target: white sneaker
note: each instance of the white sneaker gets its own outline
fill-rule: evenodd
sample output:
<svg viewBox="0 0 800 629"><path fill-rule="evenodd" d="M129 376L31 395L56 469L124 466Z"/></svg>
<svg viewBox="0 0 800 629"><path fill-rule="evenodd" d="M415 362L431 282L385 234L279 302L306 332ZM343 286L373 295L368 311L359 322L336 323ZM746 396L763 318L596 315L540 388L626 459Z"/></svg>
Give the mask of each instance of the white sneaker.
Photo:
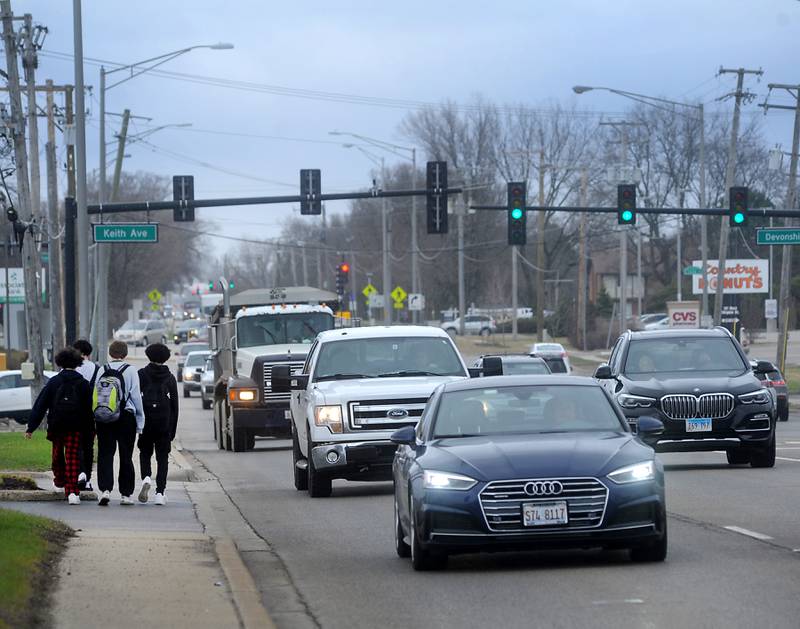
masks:
<svg viewBox="0 0 800 629"><path fill-rule="evenodd" d="M102 492L99 496L98 501L99 506L106 506L109 504L110 500L110 491L106 491L108 490Z"/></svg>
<svg viewBox="0 0 800 629"><path fill-rule="evenodd" d="M161 493L156 493L155 495L155 499L154 501L156 505L160 505L162 506L166 504L167 500L165 495Z"/></svg>
<svg viewBox="0 0 800 629"><path fill-rule="evenodd" d="M92 492L94 491L91 481L87 481L83 491Z"/></svg>
<svg viewBox="0 0 800 629"><path fill-rule="evenodd" d="M138 497L139 502L144 503L148 502L148 496L151 485L151 480L149 476L143 479L142 483L142 487Z"/></svg>
<svg viewBox="0 0 800 629"><path fill-rule="evenodd" d="M131 497L129 496L122 496L120 501L120 505L133 505L134 503Z"/></svg>
<svg viewBox="0 0 800 629"><path fill-rule="evenodd" d="M85 490L87 482L87 477L85 473L83 472L82 471L79 475L78 480L78 487L80 491L81 491Z"/></svg>
<svg viewBox="0 0 800 629"><path fill-rule="evenodd" d="M80 505L81 501L79 495L77 494L69 494L68 499L68 504L71 505Z"/></svg>

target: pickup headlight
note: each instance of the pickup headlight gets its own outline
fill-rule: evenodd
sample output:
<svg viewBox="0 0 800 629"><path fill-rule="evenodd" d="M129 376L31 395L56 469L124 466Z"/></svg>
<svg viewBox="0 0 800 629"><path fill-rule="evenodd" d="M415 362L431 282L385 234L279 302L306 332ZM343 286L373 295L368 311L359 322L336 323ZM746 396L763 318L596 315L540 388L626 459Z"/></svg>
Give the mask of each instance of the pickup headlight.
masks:
<svg viewBox="0 0 800 629"><path fill-rule="evenodd" d="M622 393L617 396L617 400L621 407L629 409L654 407L656 400L653 398Z"/></svg>
<svg viewBox="0 0 800 629"><path fill-rule="evenodd" d="M769 400L769 394L767 390L762 388L758 390L743 394L738 396L739 401L745 404L767 404Z"/></svg>
<svg viewBox="0 0 800 629"><path fill-rule="evenodd" d="M340 405L328 405L326 406L316 406L314 411L315 425L320 427L327 426L332 433L343 433L342 410Z"/></svg>
<svg viewBox="0 0 800 629"><path fill-rule="evenodd" d="M229 389L229 400L232 402L252 402L257 400L257 389L239 388L241 389Z"/></svg>
<svg viewBox="0 0 800 629"><path fill-rule="evenodd" d="M452 490L465 491L470 489L477 484L476 480L466 476L452 473L433 471L425 471L424 476L424 487L427 489L448 489Z"/></svg>
<svg viewBox="0 0 800 629"><path fill-rule="evenodd" d="M655 467L652 461L639 463L623 467L608 474L609 479L618 484L624 484L652 480L655 476Z"/></svg>

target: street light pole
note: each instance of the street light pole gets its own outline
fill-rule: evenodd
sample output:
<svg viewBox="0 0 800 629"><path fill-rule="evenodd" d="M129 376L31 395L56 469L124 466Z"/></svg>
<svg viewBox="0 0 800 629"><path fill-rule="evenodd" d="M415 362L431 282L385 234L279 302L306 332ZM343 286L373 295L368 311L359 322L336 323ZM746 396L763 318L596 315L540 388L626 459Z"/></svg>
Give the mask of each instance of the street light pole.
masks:
<svg viewBox="0 0 800 629"><path fill-rule="evenodd" d="M415 194L412 198L411 219L411 275L412 293L419 293L418 267L417 212L417 198ZM417 189L417 175L416 148L412 146L412 189ZM419 311L415 310L411 312L412 318L412 323L419 324Z"/></svg>
<svg viewBox="0 0 800 629"><path fill-rule="evenodd" d="M390 285L391 281L390 272L390 237L388 225L388 215L386 197L381 197L382 237L382 249L383 253L382 266L382 274L384 301L384 321L385 325L391 325L391 312L392 306L390 303ZM382 189L386 189L385 157L380 157L381 181L381 185Z"/></svg>

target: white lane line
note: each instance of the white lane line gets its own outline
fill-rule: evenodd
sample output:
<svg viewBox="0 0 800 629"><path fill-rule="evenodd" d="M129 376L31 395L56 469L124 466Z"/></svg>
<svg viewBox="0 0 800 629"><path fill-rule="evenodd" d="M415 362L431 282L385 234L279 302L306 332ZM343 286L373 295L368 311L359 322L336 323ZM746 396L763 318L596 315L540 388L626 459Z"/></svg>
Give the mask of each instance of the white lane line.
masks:
<svg viewBox="0 0 800 629"><path fill-rule="evenodd" d="M644 599L632 598L630 599L604 600L600 600L592 601L592 605L603 605L626 604L644 604Z"/></svg>
<svg viewBox="0 0 800 629"><path fill-rule="evenodd" d="M776 456L775 458L778 460L800 462L800 458L798 458L782 457Z"/></svg>
<svg viewBox="0 0 800 629"><path fill-rule="evenodd" d="M774 539L773 537L760 533L743 528L735 526L725 526L724 528L730 531L756 539L764 541Z"/></svg>

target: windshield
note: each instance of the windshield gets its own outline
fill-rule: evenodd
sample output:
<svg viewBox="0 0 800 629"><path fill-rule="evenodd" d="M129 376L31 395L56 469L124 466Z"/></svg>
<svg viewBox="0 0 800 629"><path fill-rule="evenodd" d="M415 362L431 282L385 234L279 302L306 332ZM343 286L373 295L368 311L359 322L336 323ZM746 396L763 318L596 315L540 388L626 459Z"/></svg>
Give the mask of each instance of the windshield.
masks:
<svg viewBox="0 0 800 629"><path fill-rule="evenodd" d="M195 320L188 320L183 322L178 326L178 330L184 331L194 329L201 327L199 321Z"/></svg>
<svg viewBox="0 0 800 629"><path fill-rule="evenodd" d="M527 361L521 361L503 362L503 375L545 375L551 373L547 366L541 362L534 360Z"/></svg>
<svg viewBox="0 0 800 629"><path fill-rule="evenodd" d="M208 346L204 343L190 343L184 344L181 348L181 355L184 356L188 355L190 352L207 350Z"/></svg>
<svg viewBox="0 0 800 629"><path fill-rule="evenodd" d="M543 357L543 359L546 363L552 373L567 373L567 368L565 362L562 358L558 357L552 358L547 357Z"/></svg>
<svg viewBox="0 0 800 629"><path fill-rule="evenodd" d="M472 389L464 391L445 392L442 396L434 422L433 438L483 435L528 434L552 432L624 430L622 424L608 399L599 387L568 385L536 386L531 385Z"/></svg>
<svg viewBox="0 0 800 629"><path fill-rule="evenodd" d="M740 374L748 368L731 340L727 338L659 338L633 340L630 344L624 368L625 375L644 375L665 372L696 372L719 371L731 376Z"/></svg>
<svg viewBox="0 0 800 629"><path fill-rule="evenodd" d="M312 312L308 313L276 314L265 314L240 317L237 322L237 346L242 347L248 347L281 344L310 344L319 332L332 329L334 323L333 318L330 314L321 312Z"/></svg>
<svg viewBox="0 0 800 629"><path fill-rule="evenodd" d="M185 365L187 367L195 367L202 366L206 362L207 354L203 353L193 353L188 356Z"/></svg>
<svg viewBox="0 0 800 629"><path fill-rule="evenodd" d="M315 380L343 377L391 377L432 375L437 376L466 376L464 369L454 348L449 340L441 337L406 337L402 338L373 338L342 340L322 344L314 376Z"/></svg>

